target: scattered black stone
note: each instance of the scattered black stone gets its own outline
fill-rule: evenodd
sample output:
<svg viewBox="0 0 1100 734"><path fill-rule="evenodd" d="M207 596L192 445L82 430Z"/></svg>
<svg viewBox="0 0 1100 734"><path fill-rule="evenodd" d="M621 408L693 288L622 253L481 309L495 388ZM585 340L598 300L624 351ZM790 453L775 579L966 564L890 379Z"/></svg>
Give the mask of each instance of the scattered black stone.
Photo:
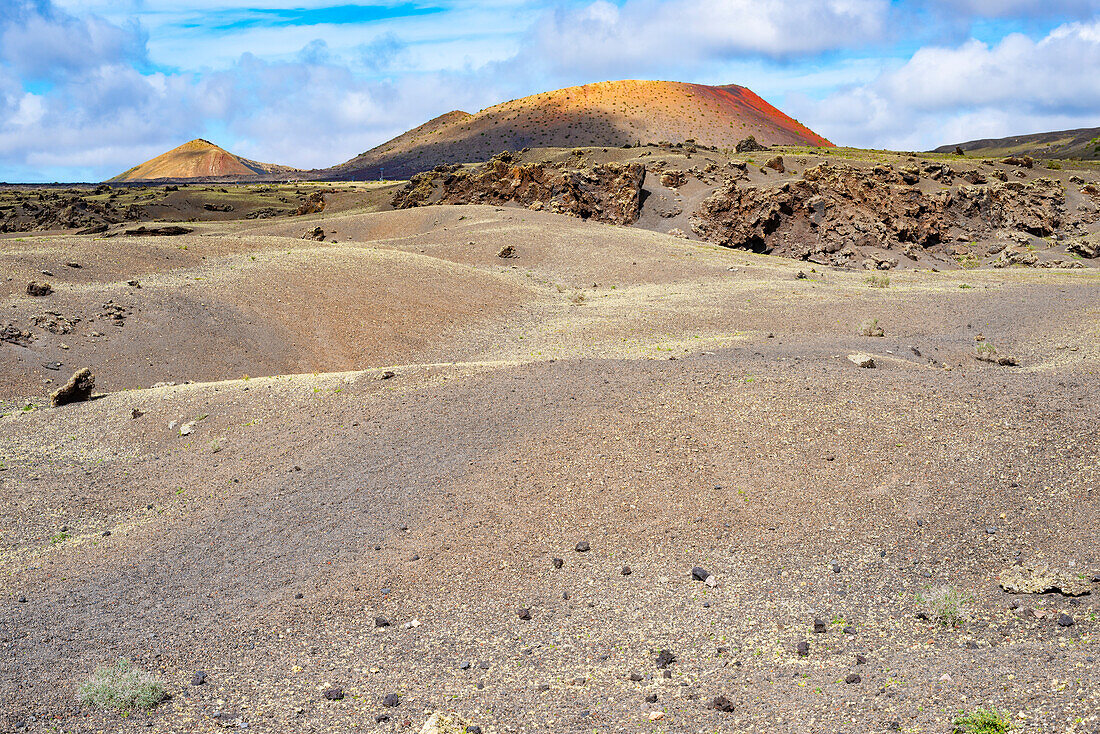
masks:
<svg viewBox="0 0 1100 734"><path fill-rule="evenodd" d="M643 676L639 673L635 672L629 673L628 679L635 682L643 681Z"/></svg>
<svg viewBox="0 0 1100 734"><path fill-rule="evenodd" d="M1069 627L1074 625L1075 621L1072 616L1064 613L1058 615L1057 624L1062 627Z"/></svg>
<svg viewBox="0 0 1100 734"><path fill-rule="evenodd" d="M26 596L22 595L17 598L18 603L27 603L27 599Z"/></svg>
<svg viewBox="0 0 1100 734"><path fill-rule="evenodd" d="M827 633L827 623L820 619L815 619L813 623L813 631L816 633Z"/></svg>
<svg viewBox="0 0 1100 734"><path fill-rule="evenodd" d="M719 695L715 697L711 703L711 708L717 711L729 713L734 711L734 705L727 697Z"/></svg>
<svg viewBox="0 0 1100 734"><path fill-rule="evenodd" d="M477 725L468 725L466 728L466 734L482 734L482 729Z"/></svg>
<svg viewBox="0 0 1100 734"><path fill-rule="evenodd" d="M552 564L554 568L558 569L562 568L564 564L564 560L560 558L552 558Z"/></svg>
<svg viewBox="0 0 1100 734"><path fill-rule="evenodd" d="M850 684L857 684L861 683L861 676L857 674L853 673L848 675L845 679L845 683Z"/></svg>
<svg viewBox="0 0 1100 734"><path fill-rule="evenodd" d="M804 641L797 642L796 649L797 655L800 657L804 657L808 656L809 652L809 646L808 642Z"/></svg>
<svg viewBox="0 0 1100 734"><path fill-rule="evenodd" d="M672 675L672 674L671 670L666 669L662 671L662 677L666 679L671 679Z"/></svg>
<svg viewBox="0 0 1100 734"><path fill-rule="evenodd" d="M375 618L374 622L376 628L383 628L391 626L391 622L387 618L379 616Z"/></svg>
<svg viewBox="0 0 1100 734"><path fill-rule="evenodd" d="M846 635L856 635L856 628L849 626L845 626L842 632Z"/></svg>
<svg viewBox="0 0 1100 734"><path fill-rule="evenodd" d="M632 570L630 566L623 566L621 573L624 576L628 576L632 574Z"/></svg>
<svg viewBox="0 0 1100 734"><path fill-rule="evenodd" d="M110 537L112 533L111 532L110 530L105 530L101 533L102 537Z"/></svg>
<svg viewBox="0 0 1100 734"><path fill-rule="evenodd" d="M398 706L400 703L400 696L396 693L387 693L383 698L383 706L392 708Z"/></svg>
<svg viewBox="0 0 1100 734"><path fill-rule="evenodd" d="M676 661L675 655L666 649L660 651L656 658L655 662L658 669L667 669L670 665Z"/></svg>
<svg viewBox="0 0 1100 734"><path fill-rule="evenodd" d="M390 717L385 714L378 714L375 718L376 723L384 723L389 721Z"/></svg>
<svg viewBox="0 0 1100 734"><path fill-rule="evenodd" d="M468 661L463 661L459 666L461 670L469 670L472 666L470 662Z"/></svg>
<svg viewBox="0 0 1100 734"><path fill-rule="evenodd" d="M50 295L53 291L52 286L46 282L30 281L27 286L26 291L27 295L34 297L42 297Z"/></svg>
<svg viewBox="0 0 1100 734"><path fill-rule="evenodd" d="M519 608L516 613L519 619L524 620L530 620L532 617L530 608Z"/></svg>
<svg viewBox="0 0 1100 734"><path fill-rule="evenodd" d="M864 664L868 661L865 656L861 654L857 654L855 658L856 665L860 665Z"/></svg>
<svg viewBox="0 0 1100 734"><path fill-rule="evenodd" d="M490 665L488 661L479 661L479 668L486 670L489 669Z"/></svg>
<svg viewBox="0 0 1100 734"><path fill-rule="evenodd" d="M581 552L581 553L590 551L590 543L587 541L581 541L577 543L575 548L576 552Z"/></svg>
<svg viewBox="0 0 1100 734"><path fill-rule="evenodd" d="M703 581L707 581L705 580L712 575L705 569L701 567L697 566L692 568L691 575L694 580Z"/></svg>
<svg viewBox="0 0 1100 734"><path fill-rule="evenodd" d="M650 693L645 696L644 699L647 703L655 703L658 699L657 693Z"/></svg>
<svg viewBox="0 0 1100 734"><path fill-rule="evenodd" d="M203 671L198 671L193 674L190 685L195 686L205 685L207 674Z"/></svg>
<svg viewBox="0 0 1100 734"><path fill-rule="evenodd" d="M344 699L344 692L342 688L334 686L323 691L323 695L326 700L338 701Z"/></svg>

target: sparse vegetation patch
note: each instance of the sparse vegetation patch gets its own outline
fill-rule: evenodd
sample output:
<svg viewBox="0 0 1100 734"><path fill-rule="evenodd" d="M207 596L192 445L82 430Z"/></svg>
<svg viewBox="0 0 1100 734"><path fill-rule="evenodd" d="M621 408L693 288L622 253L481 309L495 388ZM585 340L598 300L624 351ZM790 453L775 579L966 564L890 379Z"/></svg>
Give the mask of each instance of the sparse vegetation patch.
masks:
<svg viewBox="0 0 1100 734"><path fill-rule="evenodd" d="M80 687L78 697L82 704L121 711L150 710L168 697L164 685L148 673L135 667L126 658L119 658L115 663L98 667L91 677Z"/></svg>

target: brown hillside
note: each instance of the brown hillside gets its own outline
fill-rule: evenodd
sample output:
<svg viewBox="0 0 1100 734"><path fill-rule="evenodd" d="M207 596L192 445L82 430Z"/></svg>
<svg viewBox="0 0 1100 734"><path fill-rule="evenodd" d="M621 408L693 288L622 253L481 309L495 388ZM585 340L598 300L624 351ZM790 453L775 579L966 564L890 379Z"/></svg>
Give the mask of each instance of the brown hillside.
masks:
<svg viewBox="0 0 1100 734"><path fill-rule="evenodd" d="M743 86L731 85L716 87L690 83L630 80L597 83L539 94L490 107L474 115L454 111L324 172L326 177L349 178L405 177L440 164L483 160L500 151L536 147L615 146L644 142L695 140L704 145L731 147L750 134L763 144L803 144L831 147L830 142L786 115Z"/></svg>
<svg viewBox="0 0 1100 734"><path fill-rule="evenodd" d="M109 180L115 182L166 179L179 179L236 176L245 176L296 171L290 167L261 163L239 157L204 139L195 139L129 170Z"/></svg>

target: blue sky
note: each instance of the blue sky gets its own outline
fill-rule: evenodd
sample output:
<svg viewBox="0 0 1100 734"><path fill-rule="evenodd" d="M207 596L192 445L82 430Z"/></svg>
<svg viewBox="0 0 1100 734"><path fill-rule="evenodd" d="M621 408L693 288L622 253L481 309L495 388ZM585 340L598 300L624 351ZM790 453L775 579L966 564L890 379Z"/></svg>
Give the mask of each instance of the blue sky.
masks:
<svg viewBox="0 0 1100 734"><path fill-rule="evenodd" d="M446 111L461 109L473 112L501 101L554 88L608 79L652 78L747 86L838 144L915 150L975 138L1100 124L1100 0L411 0L356 3L308 0L0 0L0 181L101 180L194 137L206 137L248 158L305 167L333 165Z"/></svg>

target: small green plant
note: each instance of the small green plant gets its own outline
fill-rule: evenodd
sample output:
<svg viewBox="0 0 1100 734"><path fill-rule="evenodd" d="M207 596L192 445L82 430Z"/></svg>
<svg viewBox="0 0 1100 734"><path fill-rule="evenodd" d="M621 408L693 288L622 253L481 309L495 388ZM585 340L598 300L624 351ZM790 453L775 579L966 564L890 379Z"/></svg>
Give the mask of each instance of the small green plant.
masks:
<svg viewBox="0 0 1100 734"><path fill-rule="evenodd" d="M870 287L884 289L890 286L890 278L885 275L873 275L866 278L864 282L868 284Z"/></svg>
<svg viewBox="0 0 1100 734"><path fill-rule="evenodd" d="M79 689L78 698L82 704L128 712L136 709L149 710L167 698L167 692L163 684L148 673L135 667L125 658L119 658L115 663L97 668L93 674Z"/></svg>
<svg viewBox="0 0 1100 734"><path fill-rule="evenodd" d="M51 544L56 544L64 542L70 539L71 535L67 531L62 531L52 536L50 540Z"/></svg>
<svg viewBox="0 0 1100 734"><path fill-rule="evenodd" d="M915 598L921 609L921 617L926 618L948 628L957 628L965 618L965 607L972 600L970 596L961 593L952 588L948 587L938 590L928 590L924 593L918 593Z"/></svg>
<svg viewBox="0 0 1100 734"><path fill-rule="evenodd" d="M1062 166L1059 162L1051 160L1046 163L1046 167L1051 170L1061 170Z"/></svg>
<svg viewBox="0 0 1100 734"><path fill-rule="evenodd" d="M990 709L978 709L972 712L963 714L955 719L953 734L1003 734L1010 731L1013 727L1006 714Z"/></svg>
<svg viewBox="0 0 1100 734"><path fill-rule="evenodd" d="M861 335L869 337L884 337L885 335L883 328L879 324L878 318L874 318L869 321L864 323L861 327Z"/></svg>

